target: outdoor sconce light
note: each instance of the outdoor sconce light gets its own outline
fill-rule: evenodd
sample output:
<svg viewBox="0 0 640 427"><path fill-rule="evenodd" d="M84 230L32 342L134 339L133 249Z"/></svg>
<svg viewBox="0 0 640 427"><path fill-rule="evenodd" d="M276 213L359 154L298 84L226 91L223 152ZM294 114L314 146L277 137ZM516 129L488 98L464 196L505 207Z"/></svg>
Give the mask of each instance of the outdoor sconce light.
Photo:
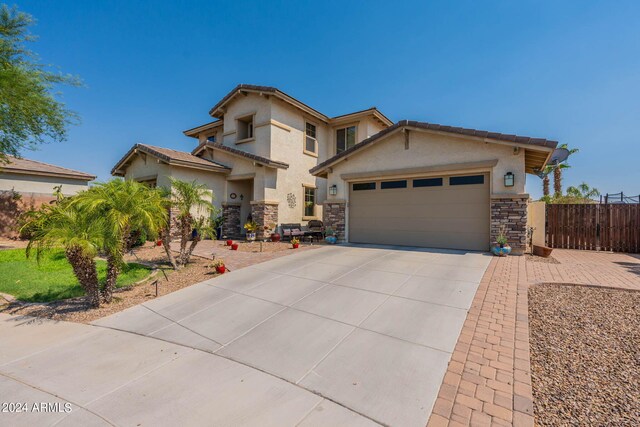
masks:
<svg viewBox="0 0 640 427"><path fill-rule="evenodd" d="M335 185L330 186L329 189L329 193L332 197L333 196L337 195L337 185L333 184Z"/></svg>
<svg viewBox="0 0 640 427"><path fill-rule="evenodd" d="M504 176L504 186L507 187L513 187L514 185L514 174L511 172L507 172Z"/></svg>
<svg viewBox="0 0 640 427"><path fill-rule="evenodd" d="M242 193L240 196L240 200L243 200L244 199L244 195Z"/></svg>

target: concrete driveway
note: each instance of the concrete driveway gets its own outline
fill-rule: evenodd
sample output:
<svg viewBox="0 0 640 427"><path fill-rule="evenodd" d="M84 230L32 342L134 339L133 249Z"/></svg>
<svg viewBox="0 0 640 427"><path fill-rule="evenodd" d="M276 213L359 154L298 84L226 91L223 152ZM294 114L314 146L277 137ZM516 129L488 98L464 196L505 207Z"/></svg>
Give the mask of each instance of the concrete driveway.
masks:
<svg viewBox="0 0 640 427"><path fill-rule="evenodd" d="M59 414L60 425L88 424L147 425L371 425L425 426L431 412L450 357L474 295L491 258L486 254L386 247L338 246L303 252L233 272L165 296L95 322L96 326L57 324L19 326L15 319L5 320L0 327L9 340L7 346L18 350L0 350L0 394L4 396L52 393L78 407L72 414Z"/></svg>

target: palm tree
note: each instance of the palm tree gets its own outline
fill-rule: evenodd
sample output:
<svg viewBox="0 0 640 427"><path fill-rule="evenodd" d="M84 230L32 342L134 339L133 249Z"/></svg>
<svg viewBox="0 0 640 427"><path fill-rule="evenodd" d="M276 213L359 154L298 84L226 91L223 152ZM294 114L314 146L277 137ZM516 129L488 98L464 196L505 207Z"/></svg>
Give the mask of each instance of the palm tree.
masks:
<svg viewBox="0 0 640 427"><path fill-rule="evenodd" d="M554 177L554 197L558 197L562 196L562 170L570 168L570 166L566 163L560 163L555 167L553 171Z"/></svg>
<svg viewBox="0 0 640 427"><path fill-rule="evenodd" d="M94 258L104 245L105 228L106 224L102 218L86 214L71 203L61 203L54 205L44 205L40 210L29 212L20 231L30 236L26 252L28 258L35 249L37 259L40 260L44 251L53 248L62 247L76 277L87 296L89 304L93 307L99 307L100 303L99 283L96 265Z"/></svg>
<svg viewBox="0 0 640 427"><path fill-rule="evenodd" d="M556 166L554 170L554 194L557 198L562 195L562 170L571 167L565 161ZM558 148L564 149L568 150L570 156L575 153L579 152L579 149L575 148L573 149L569 149L567 144L561 144Z"/></svg>
<svg viewBox="0 0 640 427"><path fill-rule="evenodd" d="M88 215L95 215L104 219L107 229L103 241L103 249L107 259L107 275L105 285L102 291L103 300L107 303L111 302L118 276L124 263L124 254L129 251L142 233L153 239L157 237L162 229L166 228L168 215L164 200L159 192L141 183L130 180L114 179L105 183L98 183L88 190L80 193L74 197L72 203L78 206Z"/></svg>
<svg viewBox="0 0 640 427"><path fill-rule="evenodd" d="M549 175L552 171L553 170L552 166L548 165L547 165L544 170L544 175L542 179L543 187L543 196L549 196L550 194L550 182Z"/></svg>
<svg viewBox="0 0 640 427"><path fill-rule="evenodd" d="M178 229L180 233L180 248L177 263L180 266L184 266L189 262L191 254L202 237L215 237L215 231L211 219L216 210L212 203L215 196L204 184L200 184L195 181L184 181L171 178L171 189L170 194L171 206L177 213L175 220ZM170 251L170 247L165 243L165 247ZM189 240L191 240L191 244L187 247Z"/></svg>
<svg viewBox="0 0 640 427"><path fill-rule="evenodd" d="M589 185L584 182L576 187L572 186L567 188L567 195L570 196L587 200L592 200L600 195L600 193L598 189L590 187Z"/></svg>

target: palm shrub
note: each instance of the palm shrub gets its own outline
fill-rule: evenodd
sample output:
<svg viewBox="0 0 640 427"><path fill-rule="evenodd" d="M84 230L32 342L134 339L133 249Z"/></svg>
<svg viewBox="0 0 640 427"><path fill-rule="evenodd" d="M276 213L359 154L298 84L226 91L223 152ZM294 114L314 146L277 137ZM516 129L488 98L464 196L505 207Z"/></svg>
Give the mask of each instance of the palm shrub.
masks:
<svg viewBox="0 0 640 427"><path fill-rule="evenodd" d="M98 183L88 190L80 193L74 197L71 203L77 206L86 216L96 216L102 218L106 226L102 250L107 258L107 277L102 293L103 300L107 303L111 302L117 279L124 264L124 254L132 248L142 234L154 240L167 225L168 215L165 202L159 192L141 183L130 180L114 179L104 183Z"/></svg>
<svg viewBox="0 0 640 427"><path fill-rule="evenodd" d="M183 181L171 177L171 190L165 190L172 210L176 215L173 220L180 234L180 245L178 257L174 260L177 267L185 266L189 261L194 250L200 240L207 237L216 238L215 223L210 218L218 214L217 210L212 203L215 196L204 184L200 184L195 181ZM163 242L168 253L171 252L168 228L163 238Z"/></svg>
<svg viewBox="0 0 640 427"><path fill-rule="evenodd" d="M94 258L105 244L104 237L107 233L107 225L105 220L99 216L93 215L88 215L76 205L66 201L53 205L43 205L39 210L30 212L25 215L21 231L29 235L29 242L25 252L28 258L35 252L36 257L39 261L44 251L53 248L62 247L75 276L86 294L91 307L100 307L100 293L97 269Z"/></svg>

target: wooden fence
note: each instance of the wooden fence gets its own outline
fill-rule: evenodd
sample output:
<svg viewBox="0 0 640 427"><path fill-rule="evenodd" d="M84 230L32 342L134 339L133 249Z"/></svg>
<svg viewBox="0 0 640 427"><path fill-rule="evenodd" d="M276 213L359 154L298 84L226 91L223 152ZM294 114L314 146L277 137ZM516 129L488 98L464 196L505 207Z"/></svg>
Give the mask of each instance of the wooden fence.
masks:
<svg viewBox="0 0 640 427"><path fill-rule="evenodd" d="M547 204L546 209L546 241L548 246L555 248L590 250L602 250L619 252L640 253L640 204Z"/></svg>

